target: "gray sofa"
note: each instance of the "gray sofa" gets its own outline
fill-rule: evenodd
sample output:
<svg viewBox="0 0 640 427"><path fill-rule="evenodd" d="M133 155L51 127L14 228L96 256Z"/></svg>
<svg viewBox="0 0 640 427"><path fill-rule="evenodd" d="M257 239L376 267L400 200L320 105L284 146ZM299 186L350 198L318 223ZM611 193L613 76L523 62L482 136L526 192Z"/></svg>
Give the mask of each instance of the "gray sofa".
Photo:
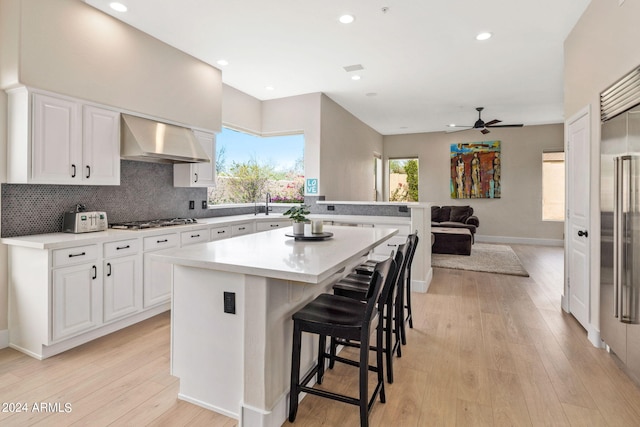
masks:
<svg viewBox="0 0 640 427"><path fill-rule="evenodd" d="M475 235L476 231L479 226L479 219L473 215L473 208L469 206L431 206L431 227L434 228L438 227L457 228L466 228L470 230L472 238L472 243L475 239Z"/></svg>

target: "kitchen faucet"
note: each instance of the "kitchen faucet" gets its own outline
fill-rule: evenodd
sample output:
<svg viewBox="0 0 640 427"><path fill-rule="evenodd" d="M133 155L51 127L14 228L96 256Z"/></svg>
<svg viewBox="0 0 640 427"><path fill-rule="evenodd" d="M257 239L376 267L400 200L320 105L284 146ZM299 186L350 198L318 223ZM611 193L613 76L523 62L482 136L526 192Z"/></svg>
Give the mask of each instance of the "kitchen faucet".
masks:
<svg viewBox="0 0 640 427"><path fill-rule="evenodd" d="M268 215L271 208L270 209L269 204L271 201L271 196L269 192L266 193L265 210L265 215Z"/></svg>

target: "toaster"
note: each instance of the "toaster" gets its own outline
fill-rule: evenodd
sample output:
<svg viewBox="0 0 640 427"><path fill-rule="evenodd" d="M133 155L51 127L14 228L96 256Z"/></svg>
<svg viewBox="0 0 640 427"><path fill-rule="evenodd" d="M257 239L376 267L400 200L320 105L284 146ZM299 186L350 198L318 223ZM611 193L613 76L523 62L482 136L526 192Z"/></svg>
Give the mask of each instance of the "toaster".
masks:
<svg viewBox="0 0 640 427"><path fill-rule="evenodd" d="M89 212L84 211L80 212L65 212L63 219L63 232L70 233L81 233L101 231L107 230L108 225L106 212L93 211Z"/></svg>

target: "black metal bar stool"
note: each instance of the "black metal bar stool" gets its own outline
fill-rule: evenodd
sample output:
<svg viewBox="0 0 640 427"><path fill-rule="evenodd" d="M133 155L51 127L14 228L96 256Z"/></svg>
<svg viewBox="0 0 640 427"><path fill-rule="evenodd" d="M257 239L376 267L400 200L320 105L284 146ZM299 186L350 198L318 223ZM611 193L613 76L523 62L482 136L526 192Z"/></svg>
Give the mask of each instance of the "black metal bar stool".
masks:
<svg viewBox="0 0 640 427"><path fill-rule="evenodd" d="M379 308L383 324L384 338L383 350L386 362L387 381L393 384L393 355L396 351L401 357L400 346L401 338L400 325L402 312L398 299L398 285L402 279L401 274L406 258L408 246L404 244L398 246L394 261L396 266L393 272L386 277L380 299L383 303ZM367 274L351 274L335 283L333 287L334 294L360 300L365 300L371 275ZM333 368L334 360L345 361L335 355L337 344L351 347L359 347L361 343L339 339L332 336L330 346L330 360L329 367ZM370 350L376 350L376 346L370 346ZM394 343L393 339L394 335L396 339Z"/></svg>
<svg viewBox="0 0 640 427"><path fill-rule="evenodd" d="M411 271L413 259L418 245L419 239L417 232L409 235L406 241L409 243L410 247L408 254L408 260L406 264L404 282L404 286L403 294L406 294L406 302L403 302L402 317L403 315L402 328L402 340L403 344L406 344L406 340L405 323L408 322L410 328L413 328L413 323L411 301ZM403 316L406 309L406 317Z"/></svg>
<svg viewBox="0 0 640 427"><path fill-rule="evenodd" d="M389 274L391 267L395 268L393 258L381 263L371 276L365 302L342 296L329 294L321 294L294 314L291 374L291 381L289 401L289 421L293 423L297 414L299 393L303 392L359 406L361 426L368 427L368 415L378 395L383 403L385 402L382 343L383 335L382 320L378 319L376 326L376 338L378 350L376 352L376 366L370 366L368 361L370 336L379 312L377 307L381 294L385 274ZM316 374L317 384L322 384L326 359L329 355L326 351L326 336L359 341L361 345L358 364L359 370L359 397L356 398L306 386ZM315 367L300 381L300 371L301 336L303 331L319 335L318 361ZM370 399L368 391L368 370L377 372L377 382Z"/></svg>

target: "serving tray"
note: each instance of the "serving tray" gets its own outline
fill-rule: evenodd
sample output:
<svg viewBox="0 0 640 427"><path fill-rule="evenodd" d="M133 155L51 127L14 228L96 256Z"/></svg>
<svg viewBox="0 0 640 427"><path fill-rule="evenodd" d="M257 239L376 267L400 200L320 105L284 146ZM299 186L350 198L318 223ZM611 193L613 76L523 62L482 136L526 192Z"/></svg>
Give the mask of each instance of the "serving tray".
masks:
<svg viewBox="0 0 640 427"><path fill-rule="evenodd" d="M297 241L315 241L326 240L332 237L334 233L328 232L322 232L324 233L310 234L300 234L286 233L285 235L288 237L293 237Z"/></svg>

